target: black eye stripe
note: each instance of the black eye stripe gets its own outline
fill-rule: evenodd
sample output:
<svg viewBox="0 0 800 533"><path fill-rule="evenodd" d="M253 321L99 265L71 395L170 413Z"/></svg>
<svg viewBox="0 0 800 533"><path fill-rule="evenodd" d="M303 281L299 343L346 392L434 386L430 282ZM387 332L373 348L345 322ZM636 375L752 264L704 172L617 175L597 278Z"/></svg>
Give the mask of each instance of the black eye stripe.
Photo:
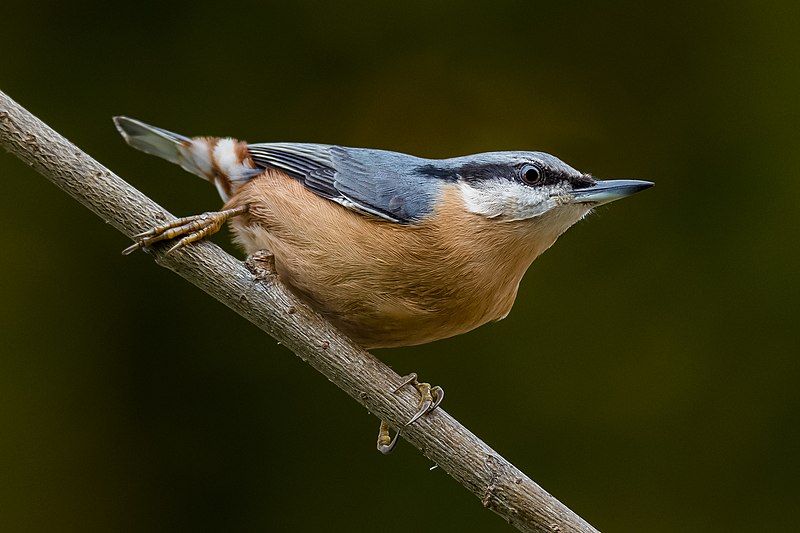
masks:
<svg viewBox="0 0 800 533"><path fill-rule="evenodd" d="M595 181L587 174L577 176L571 173L549 167L540 162L536 161L522 164L482 163L467 163L459 166L449 167L441 167L431 164L422 165L416 169L420 174L448 182L463 181L469 183L479 183L499 179L505 179L529 186L555 185L565 181L569 182L576 188L591 186ZM539 181L535 183L529 183L530 179L526 180L524 171L529 169L534 166L540 173Z"/></svg>
<svg viewBox="0 0 800 533"><path fill-rule="evenodd" d="M587 174L576 176L559 170L530 163L523 165L519 170L519 181L527 185L535 186L554 185L564 182L568 182L575 188L579 188L591 186L595 181ZM539 173L539 178L535 181L530 178L527 174L533 168L538 169Z"/></svg>

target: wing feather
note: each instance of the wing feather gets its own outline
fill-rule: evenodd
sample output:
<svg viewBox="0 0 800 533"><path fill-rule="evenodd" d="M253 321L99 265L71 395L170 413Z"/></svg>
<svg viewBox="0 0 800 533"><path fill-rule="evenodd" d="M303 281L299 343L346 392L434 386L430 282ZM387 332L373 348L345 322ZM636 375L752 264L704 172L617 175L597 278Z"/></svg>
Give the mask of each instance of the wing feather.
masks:
<svg viewBox="0 0 800 533"><path fill-rule="evenodd" d="M320 144L296 143L261 143L248 146L251 157L257 166L282 170L302 182L311 192L354 210L394 222L407 223L420 218L432 210L434 199L440 185L439 180L419 173L419 168L430 161L403 154L378 150L358 149Z"/></svg>

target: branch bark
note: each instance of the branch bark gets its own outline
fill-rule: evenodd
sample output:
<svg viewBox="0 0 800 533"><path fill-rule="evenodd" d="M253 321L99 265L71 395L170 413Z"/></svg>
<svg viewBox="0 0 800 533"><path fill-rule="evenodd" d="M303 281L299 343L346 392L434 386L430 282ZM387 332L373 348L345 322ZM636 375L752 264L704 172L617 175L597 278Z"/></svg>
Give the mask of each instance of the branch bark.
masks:
<svg viewBox="0 0 800 533"><path fill-rule="evenodd" d="M175 272L236 312L282 343L375 415L397 427L415 413L417 397L407 388L397 394L390 393L401 378L386 365L356 345L281 285L270 272L268 264L251 257L246 264L234 258L212 243L200 242L168 256L160 246L151 252L157 263ZM483 506L497 513L521 531L548 532L597 532L594 528L543 489L443 410L439 408L403 430L402 437L478 497ZM175 217L71 143L0 91L0 144L96 214L128 237Z"/></svg>

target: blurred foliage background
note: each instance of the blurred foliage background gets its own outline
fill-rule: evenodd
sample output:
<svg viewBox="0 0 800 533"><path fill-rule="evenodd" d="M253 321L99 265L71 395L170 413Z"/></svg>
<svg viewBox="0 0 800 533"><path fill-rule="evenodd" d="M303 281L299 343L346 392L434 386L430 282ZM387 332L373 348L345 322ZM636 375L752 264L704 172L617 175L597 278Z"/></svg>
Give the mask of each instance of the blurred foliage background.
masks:
<svg viewBox="0 0 800 533"><path fill-rule="evenodd" d="M652 179L657 188L604 209L572 229L532 266L509 318L452 340L378 353L401 374L412 371L447 389L446 409L596 527L610 531L787 531L796 528L798 456L798 258L800 7L793 1L717 3L453 2L73 2L5 0L0 8L0 87L46 122L179 216L214 209L220 204L213 187L171 165L126 147L112 127L110 116L123 113L186 134L232 135L253 141L310 141L385 148L438 158L501 148L546 150L597 176ZM0 518L6 531L210 530L335 531L506 531L508 526L406 444L386 458L373 451L377 420L262 332L143 255L120 256L127 240L10 155L0 157L0 328ZM214 240L232 250L224 233Z"/></svg>

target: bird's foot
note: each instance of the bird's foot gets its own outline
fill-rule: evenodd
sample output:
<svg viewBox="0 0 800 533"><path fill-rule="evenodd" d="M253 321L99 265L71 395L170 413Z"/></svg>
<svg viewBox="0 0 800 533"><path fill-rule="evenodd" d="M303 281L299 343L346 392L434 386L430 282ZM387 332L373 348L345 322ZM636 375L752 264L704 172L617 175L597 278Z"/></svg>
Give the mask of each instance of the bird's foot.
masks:
<svg viewBox="0 0 800 533"><path fill-rule="evenodd" d="M219 231L224 223L229 219L247 212L247 205L216 212L207 212L202 214L179 218L157 226L149 230L134 236L135 243L121 252L125 256L141 248L148 247L158 242L183 237L165 253L170 253L191 243L202 239Z"/></svg>
<svg viewBox="0 0 800 533"><path fill-rule="evenodd" d="M418 410L412 417L403 427L407 426L418 420L421 416L434 410L440 405L444 398L444 390L438 386L431 387L429 383L419 382L416 373L411 373L403 378L403 380L392 393L397 393L404 387L408 385L412 385L416 388L420 395ZM377 446L378 451L384 454L390 453L395 446L400 433L401 427L393 438L390 436L389 425L386 421L381 421L378 437Z"/></svg>
<svg viewBox="0 0 800 533"><path fill-rule="evenodd" d="M403 382L392 392L397 393L407 385L412 385L416 388L420 395L418 410L405 425L408 426L425 414L432 411L441 404L444 398L444 390L438 386L433 387L428 383L418 381L416 373L411 373L403 378Z"/></svg>
<svg viewBox="0 0 800 533"><path fill-rule="evenodd" d="M389 424L385 421L382 420L380 424L377 442L377 450L383 454L387 454L391 452L395 446L400 433L399 429L393 438L391 437Z"/></svg>

